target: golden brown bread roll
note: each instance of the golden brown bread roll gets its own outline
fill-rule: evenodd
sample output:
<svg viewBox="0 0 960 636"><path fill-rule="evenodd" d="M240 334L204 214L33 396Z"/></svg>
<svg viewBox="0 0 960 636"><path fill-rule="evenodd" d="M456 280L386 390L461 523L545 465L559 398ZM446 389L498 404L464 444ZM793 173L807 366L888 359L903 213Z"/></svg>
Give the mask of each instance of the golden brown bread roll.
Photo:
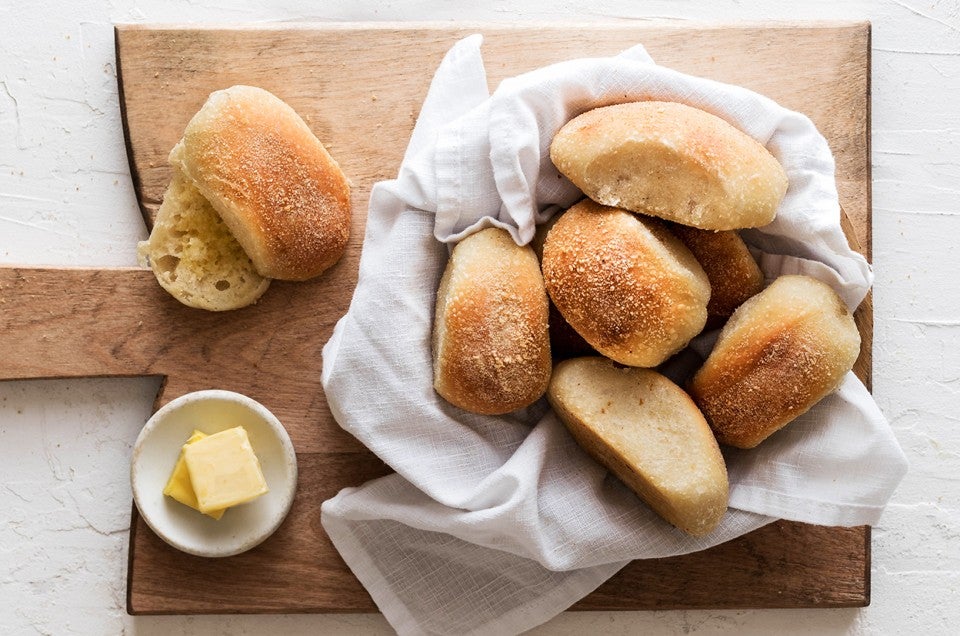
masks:
<svg viewBox="0 0 960 636"><path fill-rule="evenodd" d="M351 215L348 183L338 165L296 112L284 102L265 90L247 86L235 86L212 94L188 124L181 140L172 151L170 159L214 207L263 277L289 280L304 280L318 275L338 260L344 251L349 236Z"/></svg>
<svg viewBox="0 0 960 636"><path fill-rule="evenodd" d="M489 228L468 236L454 248L439 285L433 329L433 358L434 386L437 392L451 404L472 412L484 414L503 414L531 404L543 395L547 387L551 371L550 344L548 334L548 301L536 256L530 247L517 245L506 231L498 228Z"/></svg>
<svg viewBox="0 0 960 636"><path fill-rule="evenodd" d="M783 276L738 308L722 330L711 354L691 382L690 393L703 412L720 442L742 448L752 448L800 415L837 388L858 357L861 339L852 316L838 295L826 284L807 276Z"/></svg>
<svg viewBox="0 0 960 636"><path fill-rule="evenodd" d="M764 278L760 269L746 245L735 230L719 231L702 230L677 224L670 224L670 229L694 255L704 270L710 282L711 294L707 309L709 316L724 317L730 316L737 307L763 289Z"/></svg>
<svg viewBox="0 0 960 636"><path fill-rule="evenodd" d="M214 92L191 121L169 157L175 176L165 194L149 239L137 245L140 263L151 268L163 288L185 305L215 311L237 309L253 303L266 291L271 278L302 280L318 275L341 257L348 241L351 215L348 184L341 170L299 116L290 107L267 91L243 85Z"/></svg>
<svg viewBox="0 0 960 636"><path fill-rule="evenodd" d="M648 369L620 368L603 357L572 359L561 363L555 368L548 392L548 400L582 448L616 475L657 513L676 527L695 536L706 535L718 525L727 508L728 480L725 464L716 441L703 416L686 393L661 374Z"/></svg>
<svg viewBox="0 0 960 636"><path fill-rule="evenodd" d="M721 230L762 226L772 221L787 188L787 176L777 160L758 142L718 117L683 104L651 101L620 104L590 110L573 119L560 129L551 144L551 159L558 169L589 197L598 202L704 229Z"/></svg>
<svg viewBox="0 0 960 636"><path fill-rule="evenodd" d="M585 199L562 214L548 234L543 250L543 275L549 295L563 316L578 333L600 353L626 366L654 367L681 349L705 326L710 289L706 274L688 249L657 220L639 216Z"/></svg>

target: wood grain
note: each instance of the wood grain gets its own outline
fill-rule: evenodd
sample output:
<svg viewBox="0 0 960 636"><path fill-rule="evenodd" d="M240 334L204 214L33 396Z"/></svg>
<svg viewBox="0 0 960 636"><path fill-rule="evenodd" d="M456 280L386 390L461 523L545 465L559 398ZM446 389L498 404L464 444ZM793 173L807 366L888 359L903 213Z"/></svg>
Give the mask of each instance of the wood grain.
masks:
<svg viewBox="0 0 960 636"><path fill-rule="evenodd" d="M376 607L362 586L344 564L320 525L320 502L334 496L345 483L359 484L387 473L387 468L371 453L298 453L299 483L294 503L287 519L270 539L252 550L238 556L220 559L195 557L171 548L141 522L132 526L129 581L128 606L131 613L180 614L221 612L274 613L335 611L376 611Z"/></svg>
<svg viewBox="0 0 960 636"><path fill-rule="evenodd" d="M171 174L165 157L209 92L237 83L256 84L276 93L300 112L342 165L353 183L354 231L344 260L319 279L308 283L274 283L257 306L221 315L185 308L164 293L145 270L0 268L0 379L58 377L156 375L165 377L157 405L199 388L224 388L243 392L266 404L287 426L299 455L300 479L295 508L275 536L249 553L220 560L197 559L168 548L133 514L127 606L131 613L374 611L375 606L331 547L319 523L319 504L340 489L386 473L388 469L334 423L320 388L320 351L337 319L346 311L355 281L371 184L395 174L433 71L447 49L461 36L482 30L489 83L545 64L586 55L611 54L642 41L657 61L679 70L748 86L809 115L825 135L836 155L838 185L851 230L869 255L868 69L868 24L708 26L592 25L283 25L271 27L204 28L124 26L116 32L121 105L132 173L145 220L149 225ZM634 562L575 607L582 609L648 609L712 607L846 607L869 603L869 528L824 528L780 522L712 550L673 559ZM869 382L871 330L869 304L857 312L865 344L857 373Z"/></svg>
<svg viewBox="0 0 960 636"><path fill-rule="evenodd" d="M821 527L778 521L736 540L716 547L705 553L697 553L649 562L635 561L571 608L580 610L669 609L689 609L693 607L728 608L757 608L856 607L869 604L869 528Z"/></svg>

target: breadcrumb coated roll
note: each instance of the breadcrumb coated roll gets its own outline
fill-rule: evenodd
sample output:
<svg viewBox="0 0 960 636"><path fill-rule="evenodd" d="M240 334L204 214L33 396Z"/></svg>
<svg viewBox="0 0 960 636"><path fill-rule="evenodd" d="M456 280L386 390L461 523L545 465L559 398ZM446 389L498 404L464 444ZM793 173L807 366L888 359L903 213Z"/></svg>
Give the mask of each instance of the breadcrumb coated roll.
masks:
<svg viewBox="0 0 960 636"><path fill-rule="evenodd" d="M349 186L342 171L297 113L283 101L264 90L242 85L214 92L187 125L184 135L168 156L174 168L174 179L167 191L149 239L137 245L141 264L150 265L162 287L187 306L218 311L237 309L253 303L264 293L271 279L304 280L319 275L342 257L349 237L351 217Z"/></svg>
<svg viewBox="0 0 960 636"><path fill-rule="evenodd" d="M766 289L743 304L725 325L710 356L691 381L690 393L704 414L721 443L742 448L752 448L805 412L838 387L858 357L861 339L853 318L840 298L829 286L811 277L791 275L778 278Z"/></svg>
<svg viewBox="0 0 960 636"><path fill-rule="evenodd" d="M351 216L348 183L338 165L296 112L280 99L263 89L247 86L235 86L214 92L187 125L182 139L171 152L170 159L193 183L218 212L263 276L287 280L305 280L320 274L340 258L348 242Z"/></svg>
<svg viewBox="0 0 960 636"><path fill-rule="evenodd" d="M711 294L707 309L709 316L728 317L745 301L763 289L764 276L746 245L735 230L719 231L702 230L677 224L671 224L670 229L694 255L704 270L710 282Z"/></svg>
<svg viewBox="0 0 960 636"><path fill-rule="evenodd" d="M626 366L655 367L684 347L705 326L710 289L707 276L690 251L657 220L639 216L585 199L562 214L548 234L543 249L543 276L549 295L564 318L598 352Z"/></svg>
<svg viewBox="0 0 960 636"><path fill-rule="evenodd" d="M455 246L438 288L433 329L433 365L435 390L448 402L465 410L482 414L504 414L533 403L545 393L551 373L551 360L548 330L548 301L536 256L531 248L518 246L506 231L498 228L489 228L468 236Z"/></svg>

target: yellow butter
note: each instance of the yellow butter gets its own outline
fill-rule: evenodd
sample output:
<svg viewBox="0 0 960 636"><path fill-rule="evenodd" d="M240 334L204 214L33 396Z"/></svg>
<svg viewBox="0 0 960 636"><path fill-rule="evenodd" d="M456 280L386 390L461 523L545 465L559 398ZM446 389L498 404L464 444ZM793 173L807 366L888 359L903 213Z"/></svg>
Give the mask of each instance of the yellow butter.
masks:
<svg viewBox="0 0 960 636"><path fill-rule="evenodd" d="M246 430L242 427L235 427L200 439L184 446L184 458L192 486L198 502L198 509L203 512L221 509L247 502L267 492L268 488L259 463L250 443Z"/></svg>
<svg viewBox="0 0 960 636"><path fill-rule="evenodd" d="M208 436L200 431L195 429L182 448L174 468L164 489L163 494L171 497L177 501L199 511L199 507L185 462L183 448ZM224 515L224 509L211 510L204 513L218 520Z"/></svg>

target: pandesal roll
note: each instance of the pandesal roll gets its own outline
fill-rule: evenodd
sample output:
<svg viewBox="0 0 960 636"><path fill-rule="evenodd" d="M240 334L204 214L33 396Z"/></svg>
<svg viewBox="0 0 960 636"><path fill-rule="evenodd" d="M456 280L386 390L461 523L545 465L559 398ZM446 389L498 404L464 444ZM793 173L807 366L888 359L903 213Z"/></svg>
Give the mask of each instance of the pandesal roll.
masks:
<svg viewBox="0 0 960 636"><path fill-rule="evenodd" d="M266 90L248 86L235 86L213 93L189 122L180 141L171 152L170 160L212 205L263 276L282 280L304 280L317 276L337 261L344 252L349 236L351 216L348 182L338 165L302 119L291 107Z"/></svg>
<svg viewBox="0 0 960 636"><path fill-rule="evenodd" d="M139 263L152 269L162 287L187 306L216 311L237 309L255 302L266 290L271 279L302 280L319 275L343 255L349 235L351 216L348 182L341 169L295 111L277 97L264 90L246 85L213 92L187 125L183 136L168 156L175 175L166 192L149 239L138 244Z"/></svg>
<svg viewBox="0 0 960 636"><path fill-rule="evenodd" d="M544 245L542 267L548 293L561 314L580 335L601 354L628 366L654 367L681 349L702 330L706 321L710 288L707 276L690 251L657 220L601 205L586 198L562 214L548 234Z"/></svg>
<svg viewBox="0 0 960 636"><path fill-rule="evenodd" d="M673 102L648 101L618 104L589 110L570 121L557 132L550 147L550 156L557 169L592 199L602 204L621 208L704 229L721 230L762 226L772 221L788 186L786 173L776 159L759 143L721 118L696 108Z"/></svg>
<svg viewBox="0 0 960 636"><path fill-rule="evenodd" d="M718 231L703 230L678 224L670 224L669 228L693 254L704 270L710 282L711 294L707 309L709 316L721 318L730 316L737 307L763 289L764 276L748 248L736 230Z"/></svg>
<svg viewBox="0 0 960 636"><path fill-rule="evenodd" d="M826 284L807 276L790 275L778 278L766 289L740 306L721 331L714 349L690 383L690 392L721 443L742 448L752 448L802 414L838 387L859 356L860 336L852 316L838 295Z"/></svg>
<svg viewBox="0 0 960 636"><path fill-rule="evenodd" d="M557 365L550 383L548 398L555 411L584 450L617 476L658 514L673 525L694 536L706 535L718 525L727 508L728 480L725 464L716 441L703 416L687 394L663 375L648 369L619 367L609 360L598 357L570 359Z"/></svg>
<svg viewBox="0 0 960 636"><path fill-rule="evenodd" d="M548 301L537 258L529 246L518 246L507 232L498 228L488 228L464 238L453 250L440 282L436 301L432 348L435 391L450 403L468 411L483 414L503 414L531 404L545 394L551 373L551 358L548 331Z"/></svg>

